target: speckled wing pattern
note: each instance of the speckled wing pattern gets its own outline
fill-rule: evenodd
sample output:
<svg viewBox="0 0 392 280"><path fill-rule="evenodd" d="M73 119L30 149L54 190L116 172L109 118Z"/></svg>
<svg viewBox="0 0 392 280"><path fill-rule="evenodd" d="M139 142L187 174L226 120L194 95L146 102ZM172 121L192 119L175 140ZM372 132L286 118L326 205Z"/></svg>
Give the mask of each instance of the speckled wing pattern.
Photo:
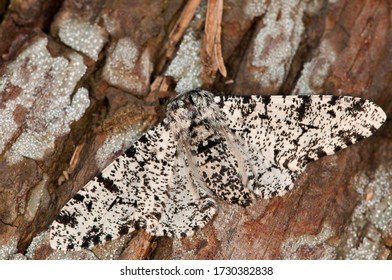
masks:
<svg viewBox="0 0 392 280"><path fill-rule="evenodd" d="M242 141L249 159L253 182L247 186L257 195L266 198L283 195L292 188L296 179L308 163L324 156L333 154L350 145L373 134L382 124L385 120L386 116L382 109L370 101L355 97L345 96L339 97L327 95L315 95L313 96L275 96L215 97L215 100L226 117L226 126Z"/></svg>
<svg viewBox="0 0 392 280"><path fill-rule="evenodd" d="M193 234L195 230L205 225L215 213L215 201L204 193L201 189L199 193L188 179L189 175L184 168L184 159L175 160L177 145L172 137L171 132L159 124L155 129L148 131L122 155L113 162L83 188L64 206L51 226L50 241L52 248L63 250L78 250L82 248L90 248L140 228L145 228L147 232L157 236L165 235L182 237Z"/></svg>
<svg viewBox="0 0 392 280"><path fill-rule="evenodd" d="M215 197L243 206L248 206L256 196L267 198L284 194L293 187L295 180L308 163L323 156L332 154L372 134L385 120L385 113L376 105L369 101L353 97L315 96L278 96L218 97L207 91L197 90L176 96L168 105L166 116L162 123L146 133L125 152L76 194L63 208L52 225L50 234L51 246L56 249L67 250L89 248L141 228L156 236L189 236L208 222L216 212Z"/></svg>

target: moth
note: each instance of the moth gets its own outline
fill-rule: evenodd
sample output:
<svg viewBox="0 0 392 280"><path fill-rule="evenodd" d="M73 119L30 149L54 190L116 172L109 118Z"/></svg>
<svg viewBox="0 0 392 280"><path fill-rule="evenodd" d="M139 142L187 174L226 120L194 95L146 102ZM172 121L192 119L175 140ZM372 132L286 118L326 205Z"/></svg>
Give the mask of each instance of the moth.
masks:
<svg viewBox="0 0 392 280"><path fill-rule="evenodd" d="M216 198L246 207L257 197L266 198L285 195L293 187L296 180L308 163L324 156L333 154L354 143L373 134L386 120L386 115L380 107L370 101L355 97L344 96L340 97L323 95L299 96L214 96L210 91L194 90L174 97L168 104L166 116L160 124L148 131L119 157L85 186L64 206L51 226L50 243L53 248L67 250L89 248L141 228L155 236L190 236L209 222L217 210Z"/></svg>

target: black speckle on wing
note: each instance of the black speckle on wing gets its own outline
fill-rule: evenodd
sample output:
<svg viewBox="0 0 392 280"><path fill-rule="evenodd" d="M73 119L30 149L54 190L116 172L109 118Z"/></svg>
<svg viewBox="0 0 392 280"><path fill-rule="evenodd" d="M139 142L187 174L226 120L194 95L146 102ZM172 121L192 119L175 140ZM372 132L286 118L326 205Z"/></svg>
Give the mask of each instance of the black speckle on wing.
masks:
<svg viewBox="0 0 392 280"><path fill-rule="evenodd" d="M221 139L217 138L219 139L209 139L198 144L197 147L197 153L202 153L207 151L215 146L220 144L221 143Z"/></svg>
<svg viewBox="0 0 392 280"><path fill-rule="evenodd" d="M306 112L307 114L308 109L311 105L311 100L310 96L301 96L300 99L301 100L300 105L297 110L298 116L298 121L300 122L304 119Z"/></svg>
<svg viewBox="0 0 392 280"><path fill-rule="evenodd" d="M103 178L102 173L97 176L97 181L98 183L102 183L104 187L108 190L113 193L117 193L119 192L119 188L114 184L113 180L104 177Z"/></svg>
<svg viewBox="0 0 392 280"><path fill-rule="evenodd" d="M130 158L133 158L135 156L136 152L137 152L135 147L133 146L132 146L125 151L125 155Z"/></svg>
<svg viewBox="0 0 392 280"><path fill-rule="evenodd" d="M57 217L56 216L56 221L59 223L70 227L73 228L78 225L78 222L75 216L75 214L72 214L66 211L61 211Z"/></svg>
<svg viewBox="0 0 392 280"><path fill-rule="evenodd" d="M337 102L339 99L339 97L335 96L331 96L330 100L328 102L329 105L334 106L335 106Z"/></svg>
<svg viewBox="0 0 392 280"><path fill-rule="evenodd" d="M85 196L78 193L74 196L74 199L79 202L83 202L83 201L85 198Z"/></svg>

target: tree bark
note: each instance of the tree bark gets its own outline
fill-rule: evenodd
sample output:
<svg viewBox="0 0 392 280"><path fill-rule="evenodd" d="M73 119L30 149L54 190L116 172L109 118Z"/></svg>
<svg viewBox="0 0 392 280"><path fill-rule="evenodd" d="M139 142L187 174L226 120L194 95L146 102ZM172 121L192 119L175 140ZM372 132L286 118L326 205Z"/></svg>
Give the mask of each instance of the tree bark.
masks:
<svg viewBox="0 0 392 280"><path fill-rule="evenodd" d="M220 1L200 1L145 1L119 0L45 1L39 0L19 1L1 2L0 49L0 117L3 123L0 127L0 258L5 259L257 259L391 259L392 233L392 128L389 119L374 136L336 154L311 163L288 195L267 200L258 200L246 209L220 201L218 212L210 223L192 237L182 239L163 237L155 238L140 230L89 251L63 253L50 249L48 228L63 205L98 172L113 160L144 132L162 118L164 109L160 104L178 91L185 91L197 87L207 87L223 94L251 95L304 94L308 93L359 96L377 102L389 116L392 109L392 32L391 2L386 0L336 1L223 1L223 9L218 9ZM208 42L202 42L208 33ZM204 25L208 13L208 25Z"/></svg>

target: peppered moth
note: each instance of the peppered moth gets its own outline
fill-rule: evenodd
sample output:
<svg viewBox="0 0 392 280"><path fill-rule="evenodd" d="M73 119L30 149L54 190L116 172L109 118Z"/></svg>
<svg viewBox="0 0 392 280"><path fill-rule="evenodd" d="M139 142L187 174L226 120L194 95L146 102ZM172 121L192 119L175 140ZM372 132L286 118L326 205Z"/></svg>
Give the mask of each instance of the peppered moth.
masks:
<svg viewBox="0 0 392 280"><path fill-rule="evenodd" d="M153 129L147 132L125 152L84 187L64 206L51 226L51 247L63 250L89 248L140 228L155 236L189 236L208 222L216 212L216 197L243 206L249 205L255 197L269 198L283 195L292 188L296 179L308 163L326 155L330 155L374 133L386 119L384 111L372 102L355 97L317 96L216 96L205 90L196 90L176 96L169 102L165 119Z"/></svg>

